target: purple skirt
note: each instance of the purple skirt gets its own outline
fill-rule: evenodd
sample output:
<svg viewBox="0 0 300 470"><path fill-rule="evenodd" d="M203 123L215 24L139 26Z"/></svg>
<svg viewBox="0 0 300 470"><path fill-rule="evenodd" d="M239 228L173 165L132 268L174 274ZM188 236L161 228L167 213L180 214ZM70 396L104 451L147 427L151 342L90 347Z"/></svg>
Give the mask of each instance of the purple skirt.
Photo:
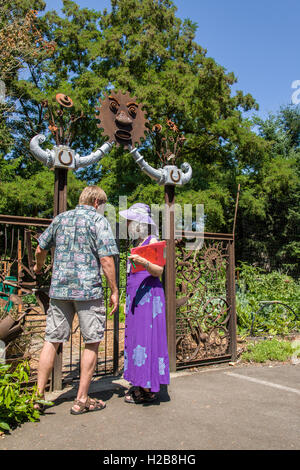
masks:
<svg viewBox="0 0 300 470"><path fill-rule="evenodd" d="M159 278L150 275L147 271L143 270L134 274L130 273L127 279L126 304L125 337L124 364L124 378L134 386L138 386L151 389L152 392L159 392L161 384L170 384L169 362L166 331L165 300L164 291Z"/></svg>

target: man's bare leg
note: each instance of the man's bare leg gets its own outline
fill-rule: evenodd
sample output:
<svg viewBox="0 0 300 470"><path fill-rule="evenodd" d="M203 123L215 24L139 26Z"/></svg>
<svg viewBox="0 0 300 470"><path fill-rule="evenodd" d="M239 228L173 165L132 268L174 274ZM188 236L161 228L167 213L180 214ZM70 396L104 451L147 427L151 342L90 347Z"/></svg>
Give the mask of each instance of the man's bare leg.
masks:
<svg viewBox="0 0 300 470"><path fill-rule="evenodd" d="M45 388L54 365L55 356L60 343L54 343L45 341L42 351L40 355L38 370L38 375L37 386L39 395L44 396Z"/></svg>
<svg viewBox="0 0 300 470"><path fill-rule="evenodd" d="M85 348L82 356L81 365L80 381L77 396L77 400L85 404L88 396L88 392L92 377L95 370L97 359L98 354L99 342L95 343L89 343L85 345ZM73 408L74 411L78 411L80 406L74 405ZM95 408L91 403L90 409ZM104 404L100 399L99 401L104 405Z"/></svg>

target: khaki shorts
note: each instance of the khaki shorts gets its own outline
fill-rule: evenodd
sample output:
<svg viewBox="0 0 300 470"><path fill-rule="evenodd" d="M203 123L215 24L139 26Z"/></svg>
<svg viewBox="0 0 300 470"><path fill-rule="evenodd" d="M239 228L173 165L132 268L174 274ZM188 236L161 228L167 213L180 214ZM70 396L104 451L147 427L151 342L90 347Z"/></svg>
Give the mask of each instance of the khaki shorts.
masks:
<svg viewBox="0 0 300 470"><path fill-rule="evenodd" d="M69 340L75 313L78 314L80 329L84 343L95 343L101 341L103 338L105 329L106 313L103 299L99 299L83 301L50 299L50 303L47 316L45 335L45 341L52 342L65 342Z"/></svg>

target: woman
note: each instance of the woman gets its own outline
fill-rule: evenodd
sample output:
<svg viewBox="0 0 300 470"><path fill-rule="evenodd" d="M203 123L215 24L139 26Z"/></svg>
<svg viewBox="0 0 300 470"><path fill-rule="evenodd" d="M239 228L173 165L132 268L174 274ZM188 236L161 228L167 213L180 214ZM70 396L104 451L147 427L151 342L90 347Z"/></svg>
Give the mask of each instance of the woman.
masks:
<svg viewBox="0 0 300 470"><path fill-rule="evenodd" d="M166 330L165 307L165 298L163 288L159 278L163 272L163 267L151 263L136 253L128 257L135 264L142 265L145 269L136 273L132 273L131 262L128 262L128 269L126 299L125 339L124 362L124 378L134 386L125 396L125 403L141 403L150 402L156 399L156 394L160 389L160 384L169 384L169 363ZM137 203L125 211L120 212L120 216L127 218L128 233L135 246L143 246L157 242L157 228L150 215L150 207L145 204ZM150 234L152 225L156 230L156 236Z"/></svg>

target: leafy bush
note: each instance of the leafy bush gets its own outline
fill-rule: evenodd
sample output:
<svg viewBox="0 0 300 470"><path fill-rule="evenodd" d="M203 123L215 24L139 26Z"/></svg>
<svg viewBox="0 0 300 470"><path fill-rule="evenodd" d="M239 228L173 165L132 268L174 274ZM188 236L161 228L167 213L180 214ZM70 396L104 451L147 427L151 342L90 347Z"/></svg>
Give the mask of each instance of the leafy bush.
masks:
<svg viewBox="0 0 300 470"><path fill-rule="evenodd" d="M300 331L300 283L295 280L291 277L278 271L274 271L270 273L265 273L259 268L242 263L240 270L239 281L237 286L236 301L238 330L240 334L249 333L252 321L252 314L255 314L254 329L254 333L286 334L292 331ZM290 309L280 304L276 304L268 305L263 303L267 301L278 301L290 307Z"/></svg>
<svg viewBox="0 0 300 470"><path fill-rule="evenodd" d="M7 431L27 421L35 422L39 420L39 411L34 408L35 399L37 391L35 386L28 388L21 385L29 381L29 366L27 361L23 362L18 364L14 371L12 373L12 365L0 363L0 430ZM40 403L51 405L52 403L39 400Z"/></svg>
<svg viewBox="0 0 300 470"><path fill-rule="evenodd" d="M236 303L238 334L242 335L250 333L253 318L254 316L253 330L254 334L287 334L293 331L300 331L300 283L291 277L278 271L266 273L261 269L242 262L239 268L239 279L236 285ZM193 293L193 286L188 284L187 291L180 296L191 295L188 310L194 312L199 320L204 316L203 305L210 300L210 307L218 303L218 299L222 298L226 299L226 273L224 268L217 276L210 276L205 273L198 279L197 291ZM178 276L176 280L176 285L179 289L183 280ZM185 310L183 306L176 316L184 316ZM271 301L278 301L282 303L267 304Z"/></svg>
<svg viewBox="0 0 300 470"><path fill-rule="evenodd" d="M257 362L261 363L265 362L269 360L278 361L286 361L291 357L294 352L294 350L290 342L286 341L280 341L275 339L269 340L261 341L255 344L253 343L248 346L248 350L242 354L241 358L245 361L250 362Z"/></svg>
<svg viewBox="0 0 300 470"><path fill-rule="evenodd" d="M33 294L28 294L23 296L22 295L22 300L24 304L34 305L38 305L37 304L36 296Z"/></svg>

